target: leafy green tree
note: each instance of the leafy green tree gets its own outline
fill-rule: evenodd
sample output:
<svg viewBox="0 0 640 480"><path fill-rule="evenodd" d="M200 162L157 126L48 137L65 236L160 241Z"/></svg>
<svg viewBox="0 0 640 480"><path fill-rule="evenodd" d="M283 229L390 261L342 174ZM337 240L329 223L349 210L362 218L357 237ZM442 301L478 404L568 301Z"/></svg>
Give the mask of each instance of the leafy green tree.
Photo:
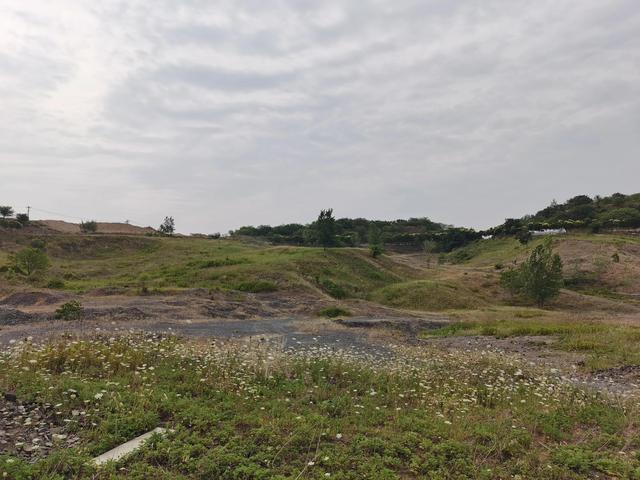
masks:
<svg viewBox="0 0 640 480"><path fill-rule="evenodd" d="M92 220L90 221L82 221L80 224L80 228L83 233L94 233L97 231L98 225L96 221Z"/></svg>
<svg viewBox="0 0 640 480"><path fill-rule="evenodd" d="M171 235L174 233L175 229L175 222L173 217L165 217L165 218L162 224L160 225L159 230L162 233L166 235Z"/></svg>
<svg viewBox="0 0 640 480"><path fill-rule="evenodd" d="M13 260L14 268L21 272L27 276L30 277L43 272L47 270L50 265L50 262L48 257L44 251L36 248L28 247L14 255Z"/></svg>
<svg viewBox="0 0 640 480"><path fill-rule="evenodd" d="M23 226L29 223L29 217L28 215L24 213L21 213L16 215L16 219L19 223L23 225Z"/></svg>
<svg viewBox="0 0 640 480"><path fill-rule="evenodd" d="M515 294L521 294L534 301L541 309L547 301L559 295L560 290L563 284L562 261L559 255L553 252L550 238L545 243L537 246L533 251L529 259L522 264L517 269L513 269L503 272L501 276L501 284Z"/></svg>
<svg viewBox="0 0 640 480"><path fill-rule="evenodd" d="M532 236L531 232L529 231L527 227L524 227L518 231L515 236L521 244L525 245L531 240Z"/></svg>
<svg viewBox="0 0 640 480"><path fill-rule="evenodd" d="M384 246L383 242L381 229L376 225L373 222L370 226L368 234L368 241L370 253L373 258L376 258L384 253Z"/></svg>
<svg viewBox="0 0 640 480"><path fill-rule="evenodd" d="M8 206L0 206L0 216L4 219L13 215L14 211L12 207Z"/></svg>
<svg viewBox="0 0 640 480"><path fill-rule="evenodd" d="M325 248L327 248L335 245L335 219L333 216L333 209L321 210L316 223L317 239L319 244Z"/></svg>

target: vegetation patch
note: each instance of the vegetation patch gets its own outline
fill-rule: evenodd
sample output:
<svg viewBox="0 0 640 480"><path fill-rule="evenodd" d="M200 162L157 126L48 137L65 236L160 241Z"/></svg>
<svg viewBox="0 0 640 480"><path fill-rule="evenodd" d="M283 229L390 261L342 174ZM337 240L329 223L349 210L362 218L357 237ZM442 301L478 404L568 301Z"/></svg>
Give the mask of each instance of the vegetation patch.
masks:
<svg viewBox="0 0 640 480"><path fill-rule="evenodd" d="M331 307L326 307L318 311L318 315L323 316L329 318L335 318L347 316L351 316L353 314L348 310L340 307L334 306L329 306Z"/></svg>
<svg viewBox="0 0 640 480"><path fill-rule="evenodd" d="M73 300L62 304L55 312L55 318L68 321L73 320L77 320L83 318L84 314L84 309L79 301Z"/></svg>
<svg viewBox="0 0 640 480"><path fill-rule="evenodd" d="M237 284L236 289L243 292L254 293L260 293L273 292L278 290L278 286L276 283L266 280L255 280L251 281L245 281Z"/></svg>
<svg viewBox="0 0 640 480"><path fill-rule="evenodd" d="M376 291L372 294L371 299L383 304L395 307L417 310L434 311L475 308L485 304L485 300L476 293L465 287L455 284L442 281L419 280L417 281L405 282L391 285Z"/></svg>
<svg viewBox="0 0 640 480"><path fill-rule="evenodd" d="M608 476L633 478L640 464L634 452L637 447L637 407L632 403L615 402L569 387L541 372L491 355L468 353L444 356L419 349L404 351L398 361L360 358L347 351L303 352L288 356L262 346L190 345L173 338L148 335L78 340L38 345L23 342L0 352L0 389L15 392L21 401L54 405L66 435L72 432L81 439L76 447L55 444L49 457L29 463L21 445L10 444L0 458L0 470L7 478L36 479L236 479L335 478L343 479L494 478L530 478L551 479ZM159 425L173 430L166 438L156 436L128 458L99 469L91 465L90 459Z"/></svg>

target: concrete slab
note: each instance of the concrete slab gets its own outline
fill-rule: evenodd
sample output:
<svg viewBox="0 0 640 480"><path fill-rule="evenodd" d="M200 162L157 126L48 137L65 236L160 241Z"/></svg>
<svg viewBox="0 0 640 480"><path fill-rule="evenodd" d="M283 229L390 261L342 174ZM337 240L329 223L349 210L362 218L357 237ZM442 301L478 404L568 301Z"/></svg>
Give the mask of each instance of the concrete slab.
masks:
<svg viewBox="0 0 640 480"><path fill-rule="evenodd" d="M166 433L166 429L158 427L153 430L131 440L93 459L93 463L96 465L102 465L110 461L117 461L129 454L140 448L152 435L157 434L163 435Z"/></svg>

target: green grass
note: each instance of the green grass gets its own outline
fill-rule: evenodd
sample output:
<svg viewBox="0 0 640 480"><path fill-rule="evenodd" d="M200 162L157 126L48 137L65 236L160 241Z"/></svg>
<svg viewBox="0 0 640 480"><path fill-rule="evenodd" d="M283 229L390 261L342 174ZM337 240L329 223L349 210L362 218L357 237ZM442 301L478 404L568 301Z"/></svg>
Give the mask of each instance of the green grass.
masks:
<svg viewBox="0 0 640 480"><path fill-rule="evenodd" d="M122 290L135 293L142 289L159 291L192 288L202 288L222 290L240 290L254 292L318 288L338 298L362 298L377 288L409 278L411 271L384 258L373 261L363 249L325 249L297 247L273 247L230 240L214 240L187 238L105 237L96 236L86 237L77 236L48 237L46 248L53 265L41 282L43 287L52 281L57 287L78 292L105 288ZM14 251L22 246L16 245Z"/></svg>
<svg viewBox="0 0 640 480"><path fill-rule="evenodd" d="M425 331L424 336L463 336L482 335L500 338L528 336L553 336L558 337L552 348L568 352L579 353L585 355L585 369L592 370L612 368L628 365L640 365L640 326L620 324L611 324L600 321L586 320L578 316L558 316L543 310L506 307L488 309L480 313L466 312L460 320L436 330Z"/></svg>
<svg viewBox="0 0 640 480"><path fill-rule="evenodd" d="M404 309L434 311L475 308L487 304L482 296L461 284L450 281L422 280L408 282L393 284L373 292L370 298L374 301L387 305Z"/></svg>
<svg viewBox="0 0 640 480"><path fill-rule="evenodd" d="M418 349L404 351L396 361L361 360L328 352L324 355L290 357L264 348L189 345L170 338L132 337L75 341L37 346L21 345L0 353L0 389L16 391L20 399L55 406L66 432L78 432L82 442L75 448L58 448L47 458L32 465L13 457L0 456L0 475L18 479L287 479L399 479L520 478L552 479L605 477L636 478L640 471L638 457L637 410L632 403L615 402L574 389L525 366L513 364L490 354L443 355ZM173 429L167 438L156 437L127 459L100 469L90 466L88 459L159 425Z"/></svg>

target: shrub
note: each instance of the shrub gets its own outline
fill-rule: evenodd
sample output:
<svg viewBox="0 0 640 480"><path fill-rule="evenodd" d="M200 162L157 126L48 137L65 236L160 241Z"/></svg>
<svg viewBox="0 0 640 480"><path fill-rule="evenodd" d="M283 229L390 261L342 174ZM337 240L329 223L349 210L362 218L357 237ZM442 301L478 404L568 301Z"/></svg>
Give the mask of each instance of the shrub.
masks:
<svg viewBox="0 0 640 480"><path fill-rule="evenodd" d="M50 264L49 259L45 252L37 248L27 247L14 255L13 260L14 268L18 271L30 277L46 271Z"/></svg>
<svg viewBox="0 0 640 480"><path fill-rule="evenodd" d="M343 316L351 316L351 311L335 306L326 307L318 311L318 316L323 316L329 318L335 318Z"/></svg>
<svg viewBox="0 0 640 480"><path fill-rule="evenodd" d="M16 220L23 225L23 226L28 224L29 222L29 216L26 214L22 213L16 215Z"/></svg>
<svg viewBox="0 0 640 480"><path fill-rule="evenodd" d="M327 293L334 298L341 299L347 297L347 293L342 286L339 285L329 279L323 279L319 282L322 289Z"/></svg>
<svg viewBox="0 0 640 480"><path fill-rule="evenodd" d="M8 206L0 206L0 216L4 219L13 215L14 211L12 207Z"/></svg>
<svg viewBox="0 0 640 480"><path fill-rule="evenodd" d="M46 244L44 240L42 239L36 238L31 241L30 244L33 248L44 251L46 248Z"/></svg>
<svg viewBox="0 0 640 480"><path fill-rule="evenodd" d="M81 319L84 315L84 310L81 304L77 300L72 300L61 305L55 312L55 318L67 321L76 320Z"/></svg>
<svg viewBox="0 0 640 480"><path fill-rule="evenodd" d="M376 258L377 258L384 253L383 249L381 245L370 245L369 249L371 257Z"/></svg>
<svg viewBox="0 0 640 480"><path fill-rule="evenodd" d="M66 286L63 280L57 278L53 278L52 280L51 278L47 284L47 288L54 289L62 289Z"/></svg>
<svg viewBox="0 0 640 480"><path fill-rule="evenodd" d="M89 221L82 221L80 224L80 228L83 233L95 233L97 230L97 226L98 228L97 222L93 220Z"/></svg>
<svg viewBox="0 0 640 480"><path fill-rule="evenodd" d="M242 282L236 286L236 290L251 293L256 293L273 292L278 290L278 286L274 283L270 281L264 280L254 280Z"/></svg>
<svg viewBox="0 0 640 480"><path fill-rule="evenodd" d="M522 294L535 301L539 307L543 307L546 301L558 295L563 284L562 271L562 261L558 254L553 253L550 240L534 249L529 259L516 269L511 269L502 273L501 278L501 284L515 294Z"/></svg>

